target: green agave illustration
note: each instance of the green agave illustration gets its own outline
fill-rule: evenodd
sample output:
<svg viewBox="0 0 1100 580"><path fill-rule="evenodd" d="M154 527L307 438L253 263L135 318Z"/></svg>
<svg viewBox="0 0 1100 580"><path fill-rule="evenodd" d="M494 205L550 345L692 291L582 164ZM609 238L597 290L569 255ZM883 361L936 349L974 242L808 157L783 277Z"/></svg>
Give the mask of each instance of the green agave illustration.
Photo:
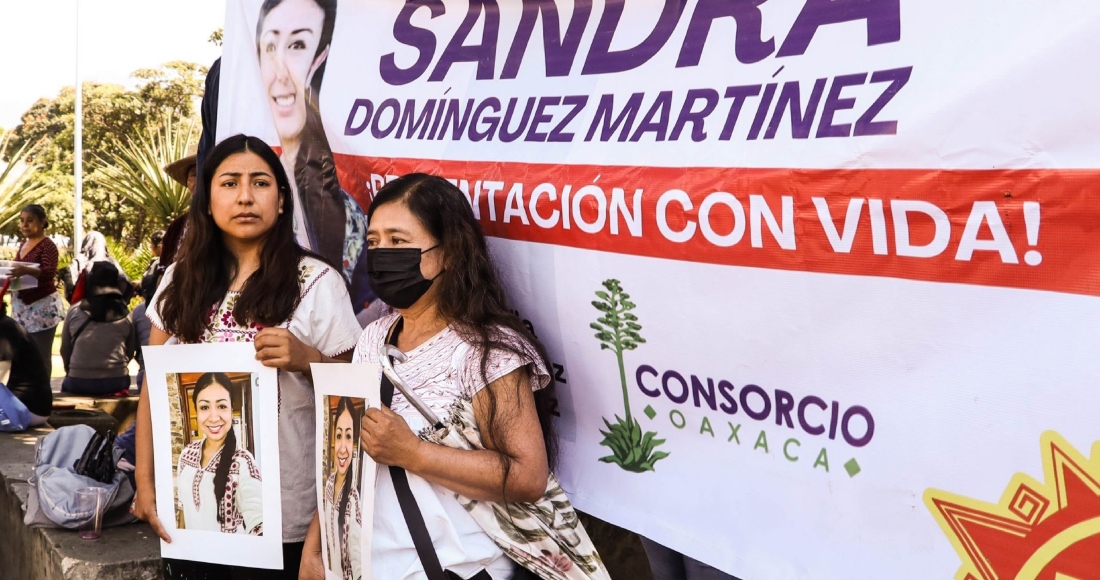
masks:
<svg viewBox="0 0 1100 580"><path fill-rule="evenodd" d="M605 290L598 290L595 294L599 298L591 303L602 315L589 326L596 331L595 337L601 342L601 350L611 350L616 354L625 409L625 419L616 415L614 424L603 418L607 431L599 430L604 437L600 444L611 448L612 454L599 460L603 462L613 463L630 472L641 473L654 470L654 464L659 460L669 456L668 452L654 450L666 441L658 438L655 432L643 432L639 422L632 417L623 356L625 351L634 350L645 341L640 334L642 327L632 310L637 306L630 300L630 295L623 291L619 280L609 279L601 283Z"/></svg>

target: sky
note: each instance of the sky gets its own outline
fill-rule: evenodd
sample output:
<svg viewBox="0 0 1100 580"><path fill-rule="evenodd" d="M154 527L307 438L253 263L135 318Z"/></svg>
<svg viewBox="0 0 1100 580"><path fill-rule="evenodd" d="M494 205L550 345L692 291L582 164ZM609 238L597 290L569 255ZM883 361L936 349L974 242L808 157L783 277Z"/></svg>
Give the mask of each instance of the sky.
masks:
<svg viewBox="0 0 1100 580"><path fill-rule="evenodd" d="M115 83L132 86L131 72L143 68L152 68L173 60L184 60L208 66L220 55L221 49L208 41L210 34L224 25L225 0L80 0L79 40L81 80ZM77 22L77 0L0 0L0 36L4 41L0 54L0 128L10 129L18 124L22 113L41 97L55 97L64 86L73 86L76 78Z"/></svg>

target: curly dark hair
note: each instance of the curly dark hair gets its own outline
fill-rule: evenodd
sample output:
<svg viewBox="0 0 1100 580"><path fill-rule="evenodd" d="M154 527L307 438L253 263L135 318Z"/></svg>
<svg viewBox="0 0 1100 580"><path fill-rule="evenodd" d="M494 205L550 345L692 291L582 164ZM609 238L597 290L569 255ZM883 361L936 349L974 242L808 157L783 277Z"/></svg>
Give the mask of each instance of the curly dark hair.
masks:
<svg viewBox="0 0 1100 580"><path fill-rule="evenodd" d="M509 309L506 294L491 260L483 231L465 196L457 187L441 177L415 172L393 180L378 191L368 211L368 221L381 205L402 202L437 241L446 266L435 280L440 315L453 325L458 334L478 350L482 380L488 383L488 352L499 350L540 361L548 369L552 368L543 346L517 315ZM534 394L549 466L554 467L557 450L550 414L554 396L550 385ZM498 445L506 483L511 467L510 453L504 446L503 430L509 426L507 422L499 421L496 397L491 389L486 389L487 397L488 423L485 427L492 440ZM518 388L530 388L521 381Z"/></svg>

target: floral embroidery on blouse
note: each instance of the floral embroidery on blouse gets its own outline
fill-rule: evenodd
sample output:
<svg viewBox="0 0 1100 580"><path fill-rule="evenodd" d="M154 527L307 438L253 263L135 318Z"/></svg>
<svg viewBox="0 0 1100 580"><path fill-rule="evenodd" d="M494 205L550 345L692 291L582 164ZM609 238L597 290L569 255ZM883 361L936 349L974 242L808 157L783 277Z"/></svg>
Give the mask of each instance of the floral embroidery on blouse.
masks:
<svg viewBox="0 0 1100 580"><path fill-rule="evenodd" d="M243 465L251 479L262 481L260 472L251 455L243 449L237 449L233 455L223 496L220 500L223 517L221 527L223 533L233 533L244 524L244 516L238 508L235 498ZM197 469L192 484L192 499L196 509L202 508L201 484L206 474L214 475L220 463L221 453L216 453L206 467L201 466L201 459L203 440L199 440L188 445L181 454L179 460L180 465ZM262 523L247 532L251 534L262 533Z"/></svg>

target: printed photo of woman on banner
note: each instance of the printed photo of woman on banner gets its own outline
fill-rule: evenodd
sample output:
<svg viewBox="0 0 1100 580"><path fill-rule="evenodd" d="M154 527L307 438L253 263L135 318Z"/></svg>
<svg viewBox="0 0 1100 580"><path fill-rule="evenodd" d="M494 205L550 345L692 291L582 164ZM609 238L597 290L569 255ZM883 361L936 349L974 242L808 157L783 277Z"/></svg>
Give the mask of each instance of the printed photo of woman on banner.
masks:
<svg viewBox="0 0 1100 580"><path fill-rule="evenodd" d="M342 188L338 180L332 151L325 133L319 109L320 90L335 26L336 0L265 0L260 8L256 31L256 46L264 88L281 148L280 157L295 189L295 232L300 243L340 267L344 276L349 282L353 308L357 313L373 300L366 271L365 243L366 217L358 202Z"/></svg>
<svg viewBox="0 0 1100 580"><path fill-rule="evenodd" d="M173 449L182 448L176 459L176 519L178 528L256 535L263 535L262 479L259 464L255 457L251 424L251 373L183 373L168 377L169 391L177 390L184 429L175 433Z"/></svg>

